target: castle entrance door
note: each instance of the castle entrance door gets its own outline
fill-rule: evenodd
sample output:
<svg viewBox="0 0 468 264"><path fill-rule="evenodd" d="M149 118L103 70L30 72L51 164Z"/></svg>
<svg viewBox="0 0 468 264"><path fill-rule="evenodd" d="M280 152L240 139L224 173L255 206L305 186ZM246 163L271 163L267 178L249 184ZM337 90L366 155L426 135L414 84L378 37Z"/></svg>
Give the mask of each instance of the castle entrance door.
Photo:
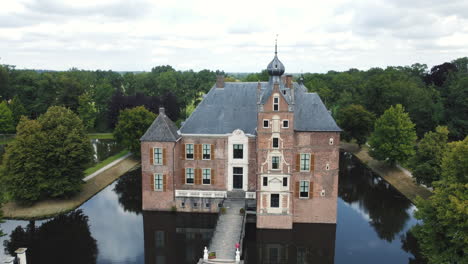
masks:
<svg viewBox="0 0 468 264"><path fill-rule="evenodd" d="M233 167L233 189L242 189L243 187L243 168L241 167Z"/></svg>

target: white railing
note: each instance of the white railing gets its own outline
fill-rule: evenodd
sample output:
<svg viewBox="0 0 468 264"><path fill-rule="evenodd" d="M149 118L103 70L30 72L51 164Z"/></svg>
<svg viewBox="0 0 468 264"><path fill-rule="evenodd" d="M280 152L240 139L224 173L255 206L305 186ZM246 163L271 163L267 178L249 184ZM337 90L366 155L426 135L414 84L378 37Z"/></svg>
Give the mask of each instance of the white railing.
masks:
<svg viewBox="0 0 468 264"><path fill-rule="evenodd" d="M246 192L245 194L245 198L248 199L256 199L256 192Z"/></svg>
<svg viewBox="0 0 468 264"><path fill-rule="evenodd" d="M211 191L193 190L175 190L175 196L178 197L190 197L209 198L226 198L227 196L227 192L225 191Z"/></svg>

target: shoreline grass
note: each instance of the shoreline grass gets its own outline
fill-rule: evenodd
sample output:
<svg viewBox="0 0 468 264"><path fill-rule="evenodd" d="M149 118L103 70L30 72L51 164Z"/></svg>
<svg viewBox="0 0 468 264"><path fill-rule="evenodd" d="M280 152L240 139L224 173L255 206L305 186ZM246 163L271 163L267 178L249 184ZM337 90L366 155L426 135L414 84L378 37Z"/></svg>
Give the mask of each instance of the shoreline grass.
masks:
<svg viewBox="0 0 468 264"><path fill-rule="evenodd" d="M85 175L85 177L95 172L114 161L120 158L129 153L129 151L125 149L114 155L109 157L101 162L92 167L89 168L84 171Z"/></svg>
<svg viewBox="0 0 468 264"><path fill-rule="evenodd" d="M28 206L19 204L13 201L7 202L2 206L3 214L3 219L8 220L38 220L50 218L60 214L69 212L77 208L83 204L127 172L140 166L140 162L131 156L114 166L104 171L97 176L84 183L81 191L74 196L64 199L52 199L40 201Z"/></svg>
<svg viewBox="0 0 468 264"><path fill-rule="evenodd" d="M114 139L113 134L111 133L89 133L87 134L90 139Z"/></svg>

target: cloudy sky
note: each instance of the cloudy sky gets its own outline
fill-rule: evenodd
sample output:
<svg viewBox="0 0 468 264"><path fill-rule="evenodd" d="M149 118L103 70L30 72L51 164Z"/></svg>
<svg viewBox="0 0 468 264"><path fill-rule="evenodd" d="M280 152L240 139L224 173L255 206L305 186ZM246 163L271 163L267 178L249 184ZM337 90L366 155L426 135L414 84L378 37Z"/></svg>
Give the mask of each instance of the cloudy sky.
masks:
<svg viewBox="0 0 468 264"><path fill-rule="evenodd" d="M180 70L220 69L229 72L246 72L261 71L273 57L275 35L278 34L279 56L285 65L287 72L325 72L329 70L365 69L390 65L410 65L415 62L426 63L428 67L468 55L468 0L380 0L274 1L238 0L234 1L130 0L9 0L2 2L0 10L0 64L8 64L23 68L63 70L72 68L130 71L150 70L153 66L169 64Z"/></svg>

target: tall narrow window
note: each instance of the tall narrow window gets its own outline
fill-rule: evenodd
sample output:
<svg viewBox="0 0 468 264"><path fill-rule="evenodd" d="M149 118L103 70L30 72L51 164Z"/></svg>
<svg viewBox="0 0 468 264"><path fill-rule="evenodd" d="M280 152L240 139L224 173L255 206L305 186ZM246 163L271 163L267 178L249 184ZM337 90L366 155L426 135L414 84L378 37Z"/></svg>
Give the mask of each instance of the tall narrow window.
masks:
<svg viewBox="0 0 468 264"><path fill-rule="evenodd" d="M267 186L268 184L268 177L263 177L263 186Z"/></svg>
<svg viewBox="0 0 468 264"><path fill-rule="evenodd" d="M263 128L269 128L269 120L264 119L263 122Z"/></svg>
<svg viewBox="0 0 468 264"><path fill-rule="evenodd" d="M300 154L300 170L303 171L309 171L310 169L310 154Z"/></svg>
<svg viewBox="0 0 468 264"><path fill-rule="evenodd" d="M272 143L273 141L273 148L279 148L279 138L274 137Z"/></svg>
<svg viewBox="0 0 468 264"><path fill-rule="evenodd" d="M211 184L211 169L207 168L209 169L204 169L202 170L203 184L207 185Z"/></svg>
<svg viewBox="0 0 468 264"><path fill-rule="evenodd" d="M279 208L279 194L271 194L270 199L270 207L275 208Z"/></svg>
<svg viewBox="0 0 468 264"><path fill-rule="evenodd" d="M300 195L298 195L302 198L308 198L309 196L309 181L300 181Z"/></svg>
<svg viewBox="0 0 468 264"><path fill-rule="evenodd" d="M188 159L189 160L194 158L194 144L186 144L186 159Z"/></svg>
<svg viewBox="0 0 468 264"><path fill-rule="evenodd" d="M210 160L211 158L211 145L209 144L203 144L203 160Z"/></svg>
<svg viewBox="0 0 468 264"><path fill-rule="evenodd" d="M283 187L287 187L288 185L288 178L287 177L283 177Z"/></svg>
<svg viewBox="0 0 468 264"><path fill-rule="evenodd" d="M243 144L234 144L233 147L233 158L236 159L243 159Z"/></svg>
<svg viewBox="0 0 468 264"><path fill-rule="evenodd" d="M154 148L154 164L157 165L162 165L163 163L163 152L162 148Z"/></svg>
<svg viewBox="0 0 468 264"><path fill-rule="evenodd" d="M276 156L272 156L272 169L279 169L279 163L280 157Z"/></svg>
<svg viewBox="0 0 468 264"><path fill-rule="evenodd" d="M154 174L154 190L158 191L162 191L163 189L163 175L161 174Z"/></svg>
<svg viewBox="0 0 468 264"><path fill-rule="evenodd" d="M273 103L273 111L279 111L279 97L274 97L273 100L274 98Z"/></svg>
<svg viewBox="0 0 468 264"><path fill-rule="evenodd" d="M186 178L186 184L193 184L194 182L194 169L192 168L186 168L185 174Z"/></svg>

